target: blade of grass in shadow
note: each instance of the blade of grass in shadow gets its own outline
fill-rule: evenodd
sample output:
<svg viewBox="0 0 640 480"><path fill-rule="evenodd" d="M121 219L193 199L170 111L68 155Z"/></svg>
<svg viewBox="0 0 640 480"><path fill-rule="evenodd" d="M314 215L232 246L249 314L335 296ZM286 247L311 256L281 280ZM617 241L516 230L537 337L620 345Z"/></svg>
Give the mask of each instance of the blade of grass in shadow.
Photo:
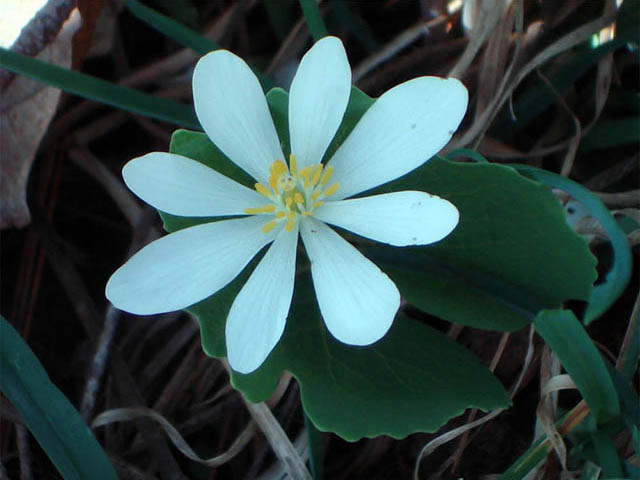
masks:
<svg viewBox="0 0 640 480"><path fill-rule="evenodd" d="M464 157L469 158L473 160L478 163L489 163L487 159L479 153L473 150L465 148L459 148L447 154L446 157L448 160L452 160L458 157Z"/></svg>
<svg viewBox="0 0 640 480"><path fill-rule="evenodd" d="M168 17L144 5L137 0L123 0L124 4L135 17L182 45L190 48L202 55L222 48L220 45L195 31ZM250 65L250 66L258 78L264 90L266 91L276 86L274 81L269 78L256 68Z"/></svg>
<svg viewBox="0 0 640 480"><path fill-rule="evenodd" d="M283 2L280 0L264 0L263 4L267 14L267 17L272 28L281 42L285 40L295 23L294 14L294 10L295 4L292 2Z"/></svg>
<svg viewBox="0 0 640 480"><path fill-rule="evenodd" d="M124 4L133 15L175 41L180 44L190 48L203 55L213 50L221 49L220 45L171 18L152 9L144 5L137 0L123 0Z"/></svg>
<svg viewBox="0 0 640 480"><path fill-rule="evenodd" d="M598 464L602 469L601 478L623 478L624 476L620 459L615 445L612 439L607 432L600 430L592 433L591 438Z"/></svg>
<svg viewBox="0 0 640 480"><path fill-rule="evenodd" d="M320 14L319 8L316 0L299 0L300 5L308 27L314 41L317 41L329 34Z"/></svg>
<svg viewBox="0 0 640 480"><path fill-rule="evenodd" d="M65 480L77 479L114 480L118 478L101 447L74 407L50 380L42 365L18 333L4 318L0 316L0 389L19 412L24 422Z"/></svg>
<svg viewBox="0 0 640 480"><path fill-rule="evenodd" d="M590 409L596 424L601 425L615 418L620 415L618 396L608 371L600 354L583 327L571 311L567 310L545 310L536 317L535 324L536 331L556 355L567 372L571 377Z"/></svg>
<svg viewBox="0 0 640 480"><path fill-rule="evenodd" d="M538 181L547 186L561 189L582 203L600 223L605 231L612 245L614 258L612 267L606 275L604 282L594 287L589 298L589 303L585 312L583 321L587 325L608 310L624 291L630 279L632 267L630 250L628 240L609 211L598 197L586 188L579 184L560 175L533 167L525 165L511 164L519 173Z"/></svg>
<svg viewBox="0 0 640 480"><path fill-rule="evenodd" d="M0 47L0 67L36 80L76 95L137 114L185 127L201 130L200 125L191 106L170 100L153 96L85 74L56 66L47 63Z"/></svg>
<svg viewBox="0 0 640 480"><path fill-rule="evenodd" d="M368 25L358 16L353 14L344 0L331 0L330 4L333 12L340 23L342 23L367 50L371 53L377 51L380 47Z"/></svg>

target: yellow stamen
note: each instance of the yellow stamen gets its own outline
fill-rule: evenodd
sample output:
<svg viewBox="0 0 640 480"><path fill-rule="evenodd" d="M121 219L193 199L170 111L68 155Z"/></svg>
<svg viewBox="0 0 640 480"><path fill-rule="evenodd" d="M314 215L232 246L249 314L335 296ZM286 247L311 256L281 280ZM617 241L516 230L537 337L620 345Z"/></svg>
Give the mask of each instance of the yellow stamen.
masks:
<svg viewBox="0 0 640 480"><path fill-rule="evenodd" d="M333 168L332 166L326 166L328 167L324 168L324 172L321 179L320 180L320 184L324 186L325 185L327 184L331 177L332 176Z"/></svg>
<svg viewBox="0 0 640 480"><path fill-rule="evenodd" d="M271 204L261 207L251 208L247 208L243 210L245 213L251 215L263 213L271 213L275 211L275 205Z"/></svg>
<svg viewBox="0 0 640 480"><path fill-rule="evenodd" d="M269 178L269 184L272 189L275 193L277 196L279 193L277 185L277 177L272 174Z"/></svg>
<svg viewBox="0 0 640 480"><path fill-rule="evenodd" d="M270 165L270 174L273 176L278 177L283 173L287 172L287 166L282 160L278 159Z"/></svg>
<svg viewBox="0 0 640 480"><path fill-rule="evenodd" d="M332 176L333 168L320 163L299 168L295 155L290 154L288 164L277 158L269 167L269 173L268 184L256 183L255 188L257 192L270 200L267 205L243 209L243 212L249 215L262 214L273 214L274 218L261 228L266 233L272 231L281 220L285 221L284 228L288 231L292 231L296 224L297 215L312 216L315 209L324 205L324 199L336 193L339 187L339 183L335 182L327 187Z"/></svg>
<svg viewBox="0 0 640 480"><path fill-rule="evenodd" d="M312 166L307 166L300 170L298 176L303 180L305 188L308 189L310 185L309 180L309 175L311 174Z"/></svg>
<svg viewBox="0 0 640 480"><path fill-rule="evenodd" d="M285 230L289 232L292 231L293 228L295 224L295 212L291 211L288 215L288 219L286 224L285 225Z"/></svg>
<svg viewBox="0 0 640 480"><path fill-rule="evenodd" d="M322 172L323 168L323 164L317 164L313 169L313 171L311 181L312 185L315 186L318 182L320 179Z"/></svg>
<svg viewBox="0 0 640 480"><path fill-rule="evenodd" d="M327 197L331 196L332 195L337 191L339 187L339 183L336 182L327 188L324 192L324 196Z"/></svg>
<svg viewBox="0 0 640 480"><path fill-rule="evenodd" d="M296 175L297 171L297 161L295 155L291 154L290 153L289 161L289 165L290 171L292 175Z"/></svg>
<svg viewBox="0 0 640 480"><path fill-rule="evenodd" d="M262 231L266 234L268 233L276 227L277 223L275 220L273 220L267 223L262 227Z"/></svg>
<svg viewBox="0 0 640 480"><path fill-rule="evenodd" d="M272 197L271 193L268 188L264 185L260 183L256 183L255 186L255 190L262 195L268 198Z"/></svg>

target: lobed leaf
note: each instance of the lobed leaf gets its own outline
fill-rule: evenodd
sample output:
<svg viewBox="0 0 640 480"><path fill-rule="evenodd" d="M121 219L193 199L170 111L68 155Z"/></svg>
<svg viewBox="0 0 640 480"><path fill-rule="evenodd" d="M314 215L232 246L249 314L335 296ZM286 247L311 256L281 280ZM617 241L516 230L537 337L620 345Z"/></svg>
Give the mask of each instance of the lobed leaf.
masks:
<svg viewBox="0 0 640 480"><path fill-rule="evenodd" d="M607 234L612 245L614 257L613 265L605 277L604 282L594 287L588 298L589 303L584 315L584 323L588 325L592 321L596 319L608 310L624 291L630 279L632 267L630 247L625 234L609 211L599 198L585 187L569 179L557 174L526 165L513 165L520 173L539 181L550 187L562 189L582 203L600 223Z"/></svg>
<svg viewBox="0 0 640 480"><path fill-rule="evenodd" d="M548 188L524 177L509 167L487 164L462 164L435 158L417 170L375 191L410 189L425 190L451 200L460 210L462 219L454 234L438 244L417 248L394 248L353 238L357 245L395 280L404 298L426 311L452 321L489 329L514 330L533 320L540 310L557 307L568 298L587 299L595 277L594 260L584 240L567 226L562 208ZM400 314L386 337L370 347L353 347L338 342L327 332L319 313L306 260L300 254L293 302L283 337L262 367L248 376L232 372L232 384L253 402L269 398L283 369L290 371L299 382L305 412L319 429L332 431L349 440L384 434L399 438L416 431L433 431L469 406L485 410L508 406L509 398L496 378L464 348L428 326ZM225 356L224 323L231 304L257 262L257 257L243 273L220 292L188 309L200 320L204 352L213 356ZM191 157L250 187L253 181L225 157L203 134L181 130L174 134L170 151ZM373 101L354 87L345 118L325 158L329 158ZM288 151L287 93L276 88L266 96L286 155ZM161 214L169 231L200 223L201 219L179 218Z"/></svg>

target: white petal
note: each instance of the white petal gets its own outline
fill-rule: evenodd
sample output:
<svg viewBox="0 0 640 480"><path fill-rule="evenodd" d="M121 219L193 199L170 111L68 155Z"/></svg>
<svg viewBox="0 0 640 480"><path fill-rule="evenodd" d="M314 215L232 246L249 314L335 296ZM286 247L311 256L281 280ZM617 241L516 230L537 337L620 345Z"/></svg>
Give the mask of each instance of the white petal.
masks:
<svg viewBox="0 0 640 480"><path fill-rule="evenodd" d="M217 147L235 163L260 182L268 181L270 163L283 156L279 140L263 92L255 75L243 60L227 50L217 50L206 55L198 61L193 76L193 88L194 104L197 116L205 132Z"/></svg>
<svg viewBox="0 0 640 480"><path fill-rule="evenodd" d="M229 364L234 370L245 374L254 371L262 364L278 342L283 333L293 293L298 233L297 227L294 231L288 232L283 228L273 243L235 299L228 315L225 332Z"/></svg>
<svg viewBox="0 0 640 480"><path fill-rule="evenodd" d="M175 232L149 244L131 258L111 276L106 287L106 295L116 308L137 314L152 314L182 309L204 299L224 287L236 277L261 248L274 239L276 232L265 234L260 229L270 218L263 216L252 216L246 218L221 221L200 225Z"/></svg>
<svg viewBox="0 0 640 480"><path fill-rule="evenodd" d="M395 246L424 245L439 241L448 235L458 223L459 213L455 206L446 200L423 192L413 191L404 191L353 199L329 202L314 211L315 218L346 229L365 237Z"/></svg>
<svg viewBox="0 0 640 480"><path fill-rule="evenodd" d="M327 328L335 338L344 343L354 345L368 345L382 338L390 327L400 304L400 295L394 283L380 269L334 231L323 223L312 218L303 218L300 228L302 238L311 263L311 272L320 310Z"/></svg>
<svg viewBox="0 0 640 480"><path fill-rule="evenodd" d="M349 99L351 87L351 71L342 42L337 37L326 37L316 43L303 57L291 85L289 99L289 126L292 152L295 156L300 167L320 163L327 148L334 136L342 120Z"/></svg>
<svg viewBox="0 0 640 480"><path fill-rule="evenodd" d="M134 193L147 203L160 210L175 215L195 217L204 216L242 215L244 208L258 207L265 203L265 199L255 191L243 186L208 167L194 160L178 155L160 152L154 152L131 160L123 167L123 176L126 184Z"/></svg>
<svg viewBox="0 0 640 480"><path fill-rule="evenodd" d="M336 194L336 199L346 198L398 178L421 165L444 147L460 124L467 108L468 94L463 84L456 79L445 79L437 77L420 77L401 84L384 93L365 113L354 129L329 162L334 169L333 179L341 184Z"/></svg>

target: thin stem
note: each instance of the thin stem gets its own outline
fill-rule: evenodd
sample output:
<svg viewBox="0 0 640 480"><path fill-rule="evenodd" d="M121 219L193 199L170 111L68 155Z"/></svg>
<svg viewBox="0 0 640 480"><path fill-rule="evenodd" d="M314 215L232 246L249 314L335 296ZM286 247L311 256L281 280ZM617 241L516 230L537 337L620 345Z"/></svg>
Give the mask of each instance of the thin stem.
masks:
<svg viewBox="0 0 640 480"><path fill-rule="evenodd" d="M328 31L323 21L319 10L318 3L314 0L299 0L299 1L301 7L310 32L314 40L317 41L326 36L329 35Z"/></svg>

